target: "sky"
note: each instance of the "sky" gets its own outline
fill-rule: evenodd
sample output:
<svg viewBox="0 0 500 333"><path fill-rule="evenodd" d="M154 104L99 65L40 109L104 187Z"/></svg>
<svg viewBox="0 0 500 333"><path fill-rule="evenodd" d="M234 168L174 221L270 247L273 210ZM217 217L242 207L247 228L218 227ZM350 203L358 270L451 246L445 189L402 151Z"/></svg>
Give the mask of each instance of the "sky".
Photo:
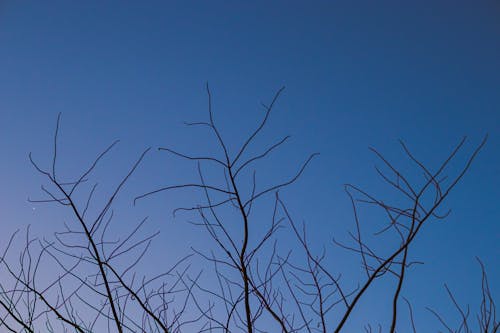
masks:
<svg viewBox="0 0 500 333"><path fill-rule="evenodd" d="M310 153L321 152L298 182L282 193L297 220L306 222L315 240L330 249L332 236L344 237L353 226L352 212L342 184L353 183L383 195L385 190L373 167L380 164L368 148L374 147L409 173L419 175L404 156L397 140L402 139L419 158L435 168L463 136L469 137L463 153L456 162L457 168L487 133L488 142L463 180L444 204L453 211L446 221L430 224L415 246L415 256L426 263L413 269L403 294L413 298L422 330L438 327L423 307L432 306L451 312L443 285L446 281L463 303L477 304L480 278L476 255L486 264L493 290L498 296L500 276L499 254L500 173L500 4L496 1L255 1L251 2L199 1L0 1L0 221L2 242L15 230L30 224L37 235L48 237L60 224L57 206L31 204L26 199L41 197L40 186L44 181L28 162L29 151L42 165L50 165L56 116L61 113L59 172L74 176L114 139L122 140L99 172L104 184L116 182L146 147L164 146L199 154L221 154L209 133L184 126L183 121L207 121L206 83L211 87L215 120L233 152L264 116L261 103L268 103L279 88L285 87L272 116L251 152L290 133L292 138L286 147L257 168L263 184L291 176ZM124 222L125 228L147 213L156 229L168 228L156 250L182 254L205 239L190 227L182 216L172 217L172 208L190 203L192 193L161 194L132 207L130 199L156 187L196 179L196 166L155 151L149 154L128 185L122 203L134 218ZM379 314L364 306L359 318L374 322Z"/></svg>

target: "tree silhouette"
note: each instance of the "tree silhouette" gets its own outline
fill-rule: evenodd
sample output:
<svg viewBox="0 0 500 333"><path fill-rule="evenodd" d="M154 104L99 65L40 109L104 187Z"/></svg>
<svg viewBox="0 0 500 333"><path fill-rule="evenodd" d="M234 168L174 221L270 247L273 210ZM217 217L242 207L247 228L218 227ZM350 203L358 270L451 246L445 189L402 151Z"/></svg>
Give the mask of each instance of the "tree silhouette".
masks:
<svg viewBox="0 0 500 333"><path fill-rule="evenodd" d="M167 147L158 148L159 153L168 153L196 164L199 182L161 186L134 198L134 205L164 191L190 190L202 192L203 201L175 209L174 213L191 212L197 216L195 224L209 236L213 245L209 251L195 249L159 274L145 277L137 268L140 262L147 261L150 244L158 233L142 233L147 218L140 221L126 234L119 237L111 231L115 220L113 210L116 198L150 149L145 150L106 198L96 200L97 184L91 185L92 173L118 142L114 142L100 153L84 172L69 182L58 171L58 134L61 118L57 118L52 163L48 168L41 167L30 154L30 161L47 182L41 188L45 198L31 202L58 204L71 218L51 239L32 237L28 226L17 261L13 255L18 232L13 235L1 254L0 327L10 332L101 332L104 328L111 332L343 332L369 290L380 280L393 281L393 287L384 294L392 303L388 327L365 327L366 332L417 332L411 301L402 296L407 276L417 261L411 257L414 241L425 235L423 227L445 218L449 212L442 213L445 200L467 172L486 142L486 138L470 153L465 164L454 174L446 174L451 164L455 166L457 153L464 149L466 138L462 139L435 170L428 167L401 141L401 150L423 176L418 180L387 159L377 149L371 149L382 166L375 170L392 193L389 201L354 184L345 184L345 191L352 205L354 223L348 242L334 240L334 245L359 257L363 278L353 283L344 279L342 268L333 269L327 262L332 259L327 250L315 253L305 225L296 222L279 191L297 181L317 154L311 154L288 177L264 188L257 183L255 162L266 159L288 141L288 135L254 153L249 147L265 127L284 88L278 91L265 107L264 117L236 152L231 152L214 119L211 93L207 84L208 106L208 121L190 123L186 125L209 128L222 155L195 156ZM445 287L460 320L456 328L436 310L429 308L441 325L449 332L497 332L499 325L483 262L478 259L482 274L480 307L473 319L469 308L461 308L449 287ZM206 285L203 274L192 275L190 263L194 256L204 258L211 267L216 284ZM376 208L385 218L369 225L361 219L360 210ZM258 205L272 205L268 220L253 214ZM282 244L280 230L285 230L294 236L297 245ZM56 277L49 281L38 272L49 265ZM409 311L409 322L401 321L401 311ZM217 171L220 177L206 170L207 165Z"/></svg>

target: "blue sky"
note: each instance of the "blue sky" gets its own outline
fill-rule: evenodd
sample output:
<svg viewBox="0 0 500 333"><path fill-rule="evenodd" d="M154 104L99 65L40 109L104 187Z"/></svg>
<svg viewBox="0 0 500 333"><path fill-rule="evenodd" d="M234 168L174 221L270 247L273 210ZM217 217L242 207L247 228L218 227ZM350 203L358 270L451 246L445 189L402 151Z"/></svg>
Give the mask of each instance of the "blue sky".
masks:
<svg viewBox="0 0 500 333"><path fill-rule="evenodd" d="M464 302L477 303L479 274L474 255L484 259L492 282L500 280L498 260L500 177L500 5L495 1L424 1L405 3L398 1L314 1L268 1L244 2L152 1L147 2L99 1L3 1L0 5L0 182L0 224L9 233L30 223L40 235L58 226L56 207L28 205L26 198L39 196L41 179L28 163L27 155L31 150L42 163L50 163L51 140L57 114L62 113L60 169L72 175L115 138L123 140L100 174L103 179L116 180L117 171L123 173L145 147L169 146L185 152L217 153L209 135L183 126L182 122L207 119L204 85L208 81L213 91L215 118L234 151L264 113L259 103L269 101L280 86L286 87L268 127L255 146L273 141L291 133L291 143L273 158L259 166L263 182L291 175L310 152L321 153L298 183L283 193L297 220L305 220L316 238L327 244L333 234L345 235L352 226L352 214L341 184L351 182L384 194L373 167L376 161L367 148L373 146L411 172L396 140L403 139L417 155L434 167L465 134L469 137L468 152L488 133L490 139L468 174L445 204L454 210L446 222L429 226L416 246L415 255L427 263L414 269L406 287L405 295L414 296L422 327L436 327L422 307L426 305L448 308L443 284L446 280ZM194 179L195 167L158 153L152 153L129 185L124 203L137 217L148 213L158 228L169 225L169 249L183 254L187 250L186 241L196 243L204 238L184 225L182 216L172 220L170 209L190 201L190 193L158 196L132 209L126 200L158 185ZM364 317L374 321L377 317L365 309ZM498 294L498 283L492 283L493 290Z"/></svg>

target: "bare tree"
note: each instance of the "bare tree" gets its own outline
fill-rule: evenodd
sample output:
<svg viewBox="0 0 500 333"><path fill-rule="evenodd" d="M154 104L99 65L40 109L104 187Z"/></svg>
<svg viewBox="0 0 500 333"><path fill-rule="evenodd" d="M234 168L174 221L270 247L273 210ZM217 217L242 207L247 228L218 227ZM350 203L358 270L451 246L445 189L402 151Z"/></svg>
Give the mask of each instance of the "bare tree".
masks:
<svg viewBox="0 0 500 333"><path fill-rule="evenodd" d="M353 283L343 278L344 268L331 269L329 251L316 253L308 236L306 225L297 223L279 192L297 181L317 154L311 154L286 178L263 188L257 181L256 162L266 159L288 141L288 135L254 153L251 147L257 137L265 128L283 89L278 90L269 104L263 104L265 112L261 121L235 152L231 151L215 121L211 93L207 85L208 121L187 123L188 126L207 127L221 151L216 155L195 156L162 146L158 150L195 163L199 182L163 186L136 197L134 203L165 191L192 190L202 194L201 200L189 206L177 208L174 213L186 212L197 214L196 224L212 241L213 246L207 249L192 249L193 254L179 259L160 274L144 277L136 267L147 259L148 250L157 233L142 234L147 218L137 222L136 226L120 239L113 231L114 201L150 149L145 150L96 210L95 195L98 185L91 181L92 173L117 142L104 149L87 168L76 177L61 176L58 171L58 144L59 116L56 126L52 164L44 169L30 156L30 161L47 182L41 189L45 197L31 202L56 204L69 214L71 220L49 240L32 237L28 227L18 261L11 259L17 233L12 236L0 258L3 271L0 283L0 327L11 332L65 331L96 332L105 328L110 332L336 332L343 332L369 290L381 280L392 280L394 287L385 294L392 303L389 326L375 329L367 324L365 331L417 331L411 301L402 296L407 276L416 262L411 251L416 239L423 237L423 226L446 217L448 213L442 213L444 201L470 168L474 160L486 142L486 138L471 152L464 165L454 174L446 174L465 144L464 137L435 170L428 167L401 141L402 151L423 177L419 180L401 170L376 150L372 149L382 166L375 171L393 192L390 197L394 203L353 184L345 184L345 190L353 208L354 226L349 242L334 241L333 245L359 256L363 278ZM482 274L481 305L477 315L477 329L481 332L497 332L499 325L495 315L495 303L491 294L483 263L479 261ZM453 328L439 312L429 309L449 332L473 332L470 311L461 307L447 286L447 291L461 318L458 328ZM189 268L194 255L204 258L211 267L216 285L204 283L204 275ZM385 218L372 234L373 225L363 222L361 211L376 207ZM42 283L39 275L40 267L52 266L53 279ZM290 232L295 238L298 246L282 243L282 232ZM268 220L254 211L260 207L270 207ZM409 311L409 322L401 322L400 311Z"/></svg>
<svg viewBox="0 0 500 333"><path fill-rule="evenodd" d="M70 328L78 332L96 332L107 326L108 331L125 332L176 332L191 319L184 319L186 314L182 308L172 309L172 298L184 296L185 301L180 303L185 307L190 290L181 284L187 269L186 261L190 257L181 258L174 266L155 276L149 277L141 276L134 269L147 252L152 240L158 233L140 237L139 232L148 219L143 219L121 240L110 232L114 218L113 203L125 184L149 150L145 150L97 210L91 215L89 211L98 183L86 187L87 195L78 193L88 182L92 172L103 158L118 142L113 143L100 153L87 169L72 181L63 181L57 171L57 152L59 121L58 117L54 140L54 148L52 164L48 171L36 164L30 153L30 160L36 170L46 178L48 184L40 187L47 198L29 201L40 203L50 203L60 205L70 214L71 222L65 223L62 231L55 233L53 240L31 238L28 229L17 267L7 259L8 250L12 247L15 234L10 240L0 260L6 272L1 281L2 305L6 313L2 315L2 325L13 332L38 332L41 326L50 331L66 331ZM36 280L41 264L46 265L55 265L56 277L51 281L42 285ZM60 323L61 329L55 329L54 319ZM75 198L87 196L85 200L79 201Z"/></svg>

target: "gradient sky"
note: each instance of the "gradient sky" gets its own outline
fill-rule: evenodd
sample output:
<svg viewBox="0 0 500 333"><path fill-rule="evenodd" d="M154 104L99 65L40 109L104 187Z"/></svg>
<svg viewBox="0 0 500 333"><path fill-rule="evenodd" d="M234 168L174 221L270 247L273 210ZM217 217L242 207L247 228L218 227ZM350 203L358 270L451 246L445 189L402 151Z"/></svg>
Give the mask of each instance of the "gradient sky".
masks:
<svg viewBox="0 0 500 333"><path fill-rule="evenodd" d="M16 229L32 223L36 234L50 236L47 230L58 227L56 207L29 205L26 198L39 196L42 180L26 159L31 150L41 163L50 163L53 131L57 114L62 111L60 170L73 176L113 139L123 140L107 161L100 176L110 179L124 172L145 147L169 146L185 152L214 152L215 144L206 133L187 128L181 122L207 119L204 85L208 81L213 92L215 119L234 150L264 114L259 102L268 102L279 87L287 86L259 143L272 142L286 134L292 134L291 143L272 159L260 166L263 182L290 176L310 152L321 153L298 183L283 193L296 219L308 223L312 234L327 245L333 234L344 235L352 228L352 214L341 184L354 183L384 194L373 167L377 161L367 148L373 146L400 165L408 167L397 141L402 138L417 155L434 167L465 134L470 139L465 151L471 151L487 133L490 139L467 175L445 204L454 210L446 222L429 225L416 245L415 256L427 263L414 269L403 294L414 298L421 330L439 327L424 309L425 304L444 310L450 307L442 284L447 281L463 303L477 304L480 278L475 256L481 257L487 266L494 294L500 292L499 238L500 192L500 4L496 1L253 1L248 3L223 1L0 1L0 211L1 241ZM170 228L163 235L168 251L184 252L204 238L184 225L182 215L173 220L170 213L176 205L189 203L190 193L175 195L161 194L133 208L135 216L150 215L156 228ZM160 185L194 179L195 168L174 158L152 152L127 188L128 199ZM366 321L376 321L377 314L364 309Z"/></svg>

